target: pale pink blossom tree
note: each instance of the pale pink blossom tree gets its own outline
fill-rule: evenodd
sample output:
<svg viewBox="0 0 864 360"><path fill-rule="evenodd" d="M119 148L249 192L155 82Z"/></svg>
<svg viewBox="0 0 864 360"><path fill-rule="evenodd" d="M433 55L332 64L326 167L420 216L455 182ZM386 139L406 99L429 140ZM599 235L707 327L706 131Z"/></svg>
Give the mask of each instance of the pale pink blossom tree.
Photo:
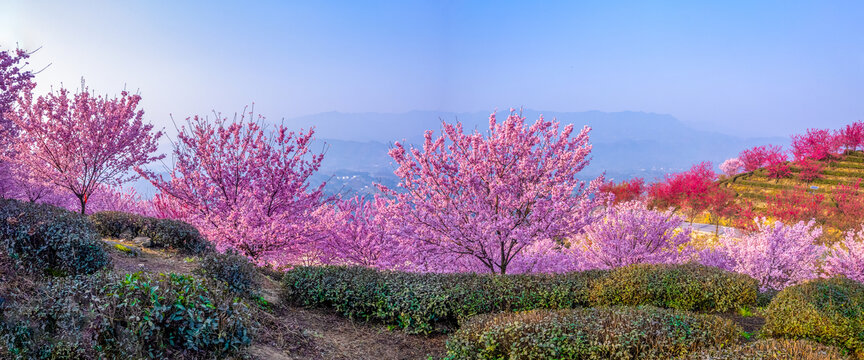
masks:
<svg viewBox="0 0 864 360"><path fill-rule="evenodd" d="M559 131L559 123L541 118L531 125L525 124L525 118L511 110L507 119L499 123L494 114L490 116L488 133L464 133L461 123L442 123L442 135L436 138L431 130L426 132L422 149L408 148L397 142L389 153L398 167L395 172L400 179L401 193L381 186L382 190L397 200L399 205L392 214L402 226L399 235L411 240L417 253L426 258L422 263L435 267L460 266L463 270L508 273L510 264L528 247L539 241L550 240L554 243L577 234L597 217L593 210L608 200L608 196L597 191L603 182L602 177L587 184L577 179L576 175L588 164L591 147L588 134L591 128L585 127L573 137L573 126L569 125Z"/></svg>
<svg viewBox="0 0 864 360"><path fill-rule="evenodd" d="M155 211L151 202L143 199L134 188L130 187L123 189L117 189L102 185L93 195L88 202L87 214L91 214L103 211L116 211L141 215L146 216L155 216Z"/></svg>
<svg viewBox="0 0 864 360"><path fill-rule="evenodd" d="M842 275L846 277L860 282L864 282L864 228L857 231L848 231L844 241L834 244L827 254L823 268L825 275L830 276Z"/></svg>
<svg viewBox="0 0 864 360"><path fill-rule="evenodd" d="M744 163L740 159L736 157L737 158L731 158L724 161L719 167L722 172L728 176L731 177L740 173L744 167Z"/></svg>
<svg viewBox="0 0 864 360"><path fill-rule="evenodd" d="M602 219L586 226L584 235L576 237L571 246L575 256L580 256L584 259L581 263L590 268L606 269L642 263L685 263L690 257L689 248L684 246L690 241L690 230L678 229L684 220L673 213L648 209L643 202L633 201L608 207L602 213Z"/></svg>
<svg viewBox="0 0 864 360"><path fill-rule="evenodd" d="M187 119L189 128L183 126L174 149L174 164L169 180L143 169L138 169L161 193L157 208L161 216L177 217L194 225L221 250L232 248L258 262L286 262L300 254L314 227L312 213L322 202L324 184L310 188L309 177L317 171L323 158L323 153L315 154L310 147L314 131L293 133L283 126L267 131L262 126L263 116L253 121L254 113L245 111L231 120L216 112L214 120L197 116Z"/></svg>
<svg viewBox="0 0 864 360"><path fill-rule="evenodd" d="M746 274L758 280L761 288L779 290L819 276L820 259L824 252L824 247L816 244L816 240L823 232L813 221L807 222L802 221L790 226L779 222L772 224L765 219L757 220L757 230L738 239L730 236L721 237L719 248L704 251L700 256L700 262L706 265L722 267L728 270Z"/></svg>
<svg viewBox="0 0 864 360"><path fill-rule="evenodd" d="M141 97L123 92L116 99L92 95L83 83L80 92L71 97L66 88L35 99L29 91L20 96L19 107L7 114L20 130L19 138L15 143L15 155L35 180L54 184L68 190L79 201L81 213L85 213L88 200L101 185L119 186L138 177L128 172L134 167L146 164L164 157L150 155L156 150L161 132L152 132L153 126L142 122L143 110L137 110Z"/></svg>
<svg viewBox="0 0 864 360"><path fill-rule="evenodd" d="M0 50L0 146L8 146L7 141L12 139L15 135L13 127L14 123L6 117L7 113L13 110L18 99L21 94L30 91L35 84L32 82L33 72L26 70L27 60L31 54L21 49L15 50Z"/></svg>

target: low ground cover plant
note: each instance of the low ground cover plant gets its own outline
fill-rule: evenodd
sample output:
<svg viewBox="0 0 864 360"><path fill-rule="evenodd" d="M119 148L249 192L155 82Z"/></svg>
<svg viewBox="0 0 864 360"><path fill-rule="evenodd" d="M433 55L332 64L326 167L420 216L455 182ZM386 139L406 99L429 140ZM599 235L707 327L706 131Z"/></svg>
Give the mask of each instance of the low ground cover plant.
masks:
<svg viewBox="0 0 864 360"><path fill-rule="evenodd" d="M665 359L676 358L711 348L738 344L741 329L730 321L713 315L697 314L682 311L649 307L602 307L561 310L535 310L526 312L480 315L466 322L447 342L448 359Z"/></svg>
<svg viewBox="0 0 864 360"><path fill-rule="evenodd" d="M725 348L708 350L690 356L687 360L847 360L851 358L838 348L837 348L806 340L784 339L764 339L736 346L732 346Z"/></svg>
<svg viewBox="0 0 864 360"><path fill-rule="evenodd" d="M842 347L856 354L860 358L864 358L864 284L842 277L812 280L802 284L789 287L779 292L770 303L766 311L767 315L764 330L766 335L774 337L801 338L810 339L824 344Z"/></svg>
<svg viewBox="0 0 864 360"><path fill-rule="evenodd" d="M23 269L34 269L57 275L90 274L110 264L110 259L104 249L98 235L91 224L85 216L51 205L0 199L0 244L8 255L19 263Z"/></svg>
<svg viewBox="0 0 864 360"><path fill-rule="evenodd" d="M54 279L42 286L37 295L0 313L0 357L25 359L40 358L221 358L235 355L250 343L250 316L246 306L220 287L197 278L185 275L136 273L125 275L98 273L90 276L80 276Z"/></svg>

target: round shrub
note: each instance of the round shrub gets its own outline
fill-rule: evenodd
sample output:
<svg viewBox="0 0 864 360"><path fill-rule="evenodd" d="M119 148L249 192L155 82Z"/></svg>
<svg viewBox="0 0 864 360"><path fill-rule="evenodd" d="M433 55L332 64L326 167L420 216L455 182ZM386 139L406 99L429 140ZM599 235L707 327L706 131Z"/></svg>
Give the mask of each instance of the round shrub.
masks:
<svg viewBox="0 0 864 360"><path fill-rule="evenodd" d="M751 343L719 349L714 349L690 356L687 360L846 360L850 358L837 348L806 340L776 339L763 339Z"/></svg>
<svg viewBox="0 0 864 360"><path fill-rule="evenodd" d="M39 269L54 275L89 274L103 268L111 262L98 235L87 218L83 215L50 205L0 199L0 243L10 257L29 269Z"/></svg>
<svg viewBox="0 0 864 360"><path fill-rule="evenodd" d="M193 277L174 274L153 275L138 273L121 276L103 273L90 276L56 279L46 285L26 303L16 305L13 312L7 311L0 320L0 358L224 358L238 354L249 342L249 313L247 307L225 291Z"/></svg>
<svg viewBox="0 0 864 360"><path fill-rule="evenodd" d="M649 305L666 308L695 311L724 312L755 304L757 300L758 290L758 282L748 276L697 264L672 265L668 264L638 264L615 269L608 275L595 283L590 294L591 303L595 306L616 305Z"/></svg>
<svg viewBox="0 0 864 360"><path fill-rule="evenodd" d="M146 218L146 224L141 231L141 235L148 237L158 246L165 247L170 247L187 253L196 254L206 253L212 251L212 244L207 241L194 226L185 222L169 219L164 219Z"/></svg>
<svg viewBox="0 0 864 360"><path fill-rule="evenodd" d="M810 339L821 343L846 348L864 358L864 284L842 277L827 279L817 279L786 288L777 294L766 309L766 322L763 332L769 336Z"/></svg>
<svg viewBox="0 0 864 360"><path fill-rule="evenodd" d="M125 237L129 238L141 236L150 238L154 246L172 248L191 254L202 254L212 251L212 246L200 233L194 226L181 221L169 219L161 219L114 211L106 211L90 215L90 219L101 236L119 238Z"/></svg>
<svg viewBox="0 0 864 360"><path fill-rule="evenodd" d="M204 256L201 260L199 266L196 272L202 275L225 283L229 290L235 293L242 294L253 294L256 292L254 288L257 274L257 269L246 257L230 250L225 253L211 253Z"/></svg>
<svg viewBox="0 0 864 360"><path fill-rule="evenodd" d="M468 320L447 342L448 359L671 359L698 352L708 348L727 346L738 343L740 330L733 322L716 316L650 307L603 307L565 310L539 310L517 313L506 313L495 315L482 315Z"/></svg>
<svg viewBox="0 0 864 360"><path fill-rule="evenodd" d="M140 234L145 224L144 217L139 215L115 211L96 212L89 217L97 232L104 237L121 238L125 238L129 239Z"/></svg>

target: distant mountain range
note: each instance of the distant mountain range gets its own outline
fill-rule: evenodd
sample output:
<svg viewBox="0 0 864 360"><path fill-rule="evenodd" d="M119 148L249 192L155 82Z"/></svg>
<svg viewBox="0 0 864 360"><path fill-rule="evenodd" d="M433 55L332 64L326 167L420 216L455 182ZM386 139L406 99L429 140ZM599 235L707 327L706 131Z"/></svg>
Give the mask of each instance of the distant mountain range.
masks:
<svg viewBox="0 0 864 360"><path fill-rule="evenodd" d="M593 146L591 165L582 172L587 181L605 172L607 178L619 180L642 176L649 181L662 177L666 172L683 170L700 161L711 161L716 166L724 160L751 146L766 144L788 145L788 138L742 138L714 132L696 130L670 115L639 112L543 112L524 109L523 114L530 123L536 120L542 112L547 119L555 118L564 124L573 124L578 128L588 124L592 129L590 135ZM488 127L488 113L459 113L414 111L405 113L349 113L329 112L288 119L283 122L293 129L315 127L319 145L326 143L327 154L316 180L329 180L327 191L349 193L356 192L365 193L370 191L372 182L396 183L391 162L387 152L394 141L406 141L412 144L421 144L424 131L430 129L439 134L441 121L461 121L467 131L479 130L484 133ZM500 111L496 116L501 122L508 114Z"/></svg>
<svg viewBox="0 0 864 360"><path fill-rule="evenodd" d="M641 176L649 181L662 177L665 173L687 169L693 164L703 161L711 161L715 165L751 146L766 144L788 145L788 138L744 138L713 132L696 130L670 115L639 112L561 112L524 110L523 115L531 123L542 114L548 119L555 118L563 124L574 124L578 129L585 124L593 127L590 136L593 147L591 165L582 172L583 180L590 180L605 172L607 179L621 180ZM326 192L348 194L374 192L373 183L377 182L394 187L398 180L393 174L394 167L387 152L394 141L405 141L410 144L422 144L424 131L430 129L439 135L441 122L461 121L467 131L479 130L484 133L488 128L488 113L463 113L420 111L402 113L351 113L329 112L281 120L285 125L292 129L315 127L317 139L312 149L327 151L320 171L312 179L315 184L327 180ZM153 194L153 188L139 181L135 185L142 194ZM497 112L499 122L506 118L507 112Z"/></svg>

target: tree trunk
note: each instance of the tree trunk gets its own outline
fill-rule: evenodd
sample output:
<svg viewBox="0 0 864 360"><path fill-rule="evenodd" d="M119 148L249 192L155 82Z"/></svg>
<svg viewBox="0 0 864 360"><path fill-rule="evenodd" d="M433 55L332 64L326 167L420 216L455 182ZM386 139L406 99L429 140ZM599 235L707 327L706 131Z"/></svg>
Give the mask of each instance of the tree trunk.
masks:
<svg viewBox="0 0 864 360"><path fill-rule="evenodd" d="M81 210L81 214L84 215L85 214L86 204L86 195L82 195L84 194L80 195L77 195L78 198L80 203Z"/></svg>

